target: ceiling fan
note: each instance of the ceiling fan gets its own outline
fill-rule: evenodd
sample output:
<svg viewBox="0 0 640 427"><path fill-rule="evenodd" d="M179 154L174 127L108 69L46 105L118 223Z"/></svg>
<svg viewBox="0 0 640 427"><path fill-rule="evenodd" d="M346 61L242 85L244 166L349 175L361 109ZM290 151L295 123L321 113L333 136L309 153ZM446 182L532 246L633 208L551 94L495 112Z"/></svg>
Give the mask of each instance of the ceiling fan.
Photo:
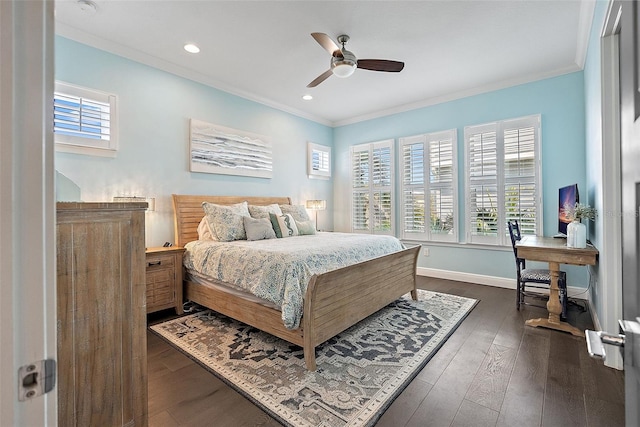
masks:
<svg viewBox="0 0 640 427"><path fill-rule="evenodd" d="M343 46L340 47L327 35L323 33L311 33L311 35L322 47L332 55L330 69L323 73L306 86L310 88L315 87L333 74L338 77L345 78L353 74L356 68L364 69L373 71L396 72L400 72L404 66L403 62L389 60L375 59L364 59L358 60L354 54L346 49L345 46L349 39L349 35L340 35L336 40Z"/></svg>

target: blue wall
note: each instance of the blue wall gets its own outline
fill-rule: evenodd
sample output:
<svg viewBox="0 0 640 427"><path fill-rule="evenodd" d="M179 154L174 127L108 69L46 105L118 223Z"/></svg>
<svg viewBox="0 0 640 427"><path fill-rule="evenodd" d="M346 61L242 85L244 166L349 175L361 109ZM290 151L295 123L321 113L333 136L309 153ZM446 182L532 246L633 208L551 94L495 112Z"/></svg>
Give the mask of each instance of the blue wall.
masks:
<svg viewBox="0 0 640 427"><path fill-rule="evenodd" d="M156 246L168 241L174 242L171 194L267 195L291 197L294 203L302 204L308 199L324 199L328 201L328 210L332 208L332 180L310 180L306 175L307 141L332 147L332 128L281 111L145 65L60 37L55 38L55 78L65 82L116 94L118 98L119 136L119 149L116 159L57 152L55 158L56 169L80 186L82 201L105 201L119 195L132 195L156 197L156 211L147 213L147 246ZM216 124L271 137L273 145L273 179L265 179L189 172L188 156L189 124L190 117ZM319 225L327 230L332 228L332 215L318 215Z"/></svg>
<svg viewBox="0 0 640 427"><path fill-rule="evenodd" d="M322 198L328 200L328 211L319 214L320 227L340 231L349 230L349 145L454 128L458 130L459 162L463 161L464 126L536 114L542 114L542 159L544 203L544 231L547 235L556 233L557 188L575 182L585 189L585 133L583 72L578 72L349 125L331 128L157 69L60 37L56 37L56 79L118 95L120 149L116 158L104 158L56 152L56 169L80 186L84 201L108 200L117 195L143 195L156 198L156 212L147 213L147 246L155 246L174 239L170 194L289 195L296 204L309 199ZM188 138L190 117L271 137L273 142L274 174L272 180L188 172ZM461 244L432 246L430 257L420 257L420 266L457 272L513 279L516 273L511 248L498 249ZM306 174L306 141L333 147L333 180L309 180ZM570 286L587 286L585 269L567 267ZM461 192L459 208L464 213L464 196ZM459 166L461 191L465 171Z"/></svg>
<svg viewBox="0 0 640 427"><path fill-rule="evenodd" d="M335 165L334 190L335 226L337 230L349 230L349 147L356 144L406 136L455 128L458 133L459 209L462 216L464 211L464 127L499 120L538 114L542 115L542 147L543 219L544 235L554 235L557 231L558 188L573 183L578 183L580 189L586 190L584 94L583 72L575 72L570 74L500 90L341 127L335 129L334 138ZM472 274L513 278L515 274L513 255L510 248L495 249L474 245L464 245L464 221L460 221L460 244L430 246L430 257L420 257L419 262L420 267L450 270ZM568 281L571 286L587 287L586 269L562 266L569 274Z"/></svg>

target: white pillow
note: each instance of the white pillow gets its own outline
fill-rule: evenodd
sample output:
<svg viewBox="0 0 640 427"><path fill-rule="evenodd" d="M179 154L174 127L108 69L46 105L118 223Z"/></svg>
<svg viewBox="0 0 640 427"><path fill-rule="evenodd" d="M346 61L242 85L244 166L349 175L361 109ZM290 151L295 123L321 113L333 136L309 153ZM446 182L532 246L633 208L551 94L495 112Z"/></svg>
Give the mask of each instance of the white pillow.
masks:
<svg viewBox="0 0 640 427"><path fill-rule="evenodd" d="M257 218L243 217L243 219L247 240L251 241L276 238L276 235L269 218Z"/></svg>
<svg viewBox="0 0 640 427"><path fill-rule="evenodd" d="M295 221L298 231L299 235L312 235L316 234L316 226L314 222L315 221L310 220L308 221Z"/></svg>
<svg viewBox="0 0 640 427"><path fill-rule="evenodd" d="M215 241L216 240L213 235L211 231L205 216L201 220L197 229L198 235L198 239L201 240L211 240Z"/></svg>

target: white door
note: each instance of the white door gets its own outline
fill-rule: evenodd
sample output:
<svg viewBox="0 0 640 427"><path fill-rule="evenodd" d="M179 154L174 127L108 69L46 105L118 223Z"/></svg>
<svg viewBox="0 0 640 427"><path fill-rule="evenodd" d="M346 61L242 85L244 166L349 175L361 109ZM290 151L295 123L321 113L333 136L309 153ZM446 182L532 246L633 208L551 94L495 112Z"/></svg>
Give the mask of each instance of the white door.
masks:
<svg viewBox="0 0 640 427"><path fill-rule="evenodd" d="M622 226L622 284L623 318L620 322L620 331L611 331L604 333L587 332L587 341L590 353L595 356L604 357L604 352L601 342L622 346L622 352L625 375L625 422L627 426L640 426L640 234L640 61L640 7L636 1L622 1L613 5L613 17L620 10L620 29L619 33L620 49L620 127Z"/></svg>
<svg viewBox="0 0 640 427"><path fill-rule="evenodd" d="M24 384L19 377L19 368L56 357L55 238L55 207L53 153L51 117L53 85L53 1L0 0L0 426L55 426L57 419L56 389L40 396L34 391L45 382L39 366L35 368L36 373L26 374ZM22 388L32 397L20 402L20 383L27 386Z"/></svg>
<svg viewBox="0 0 640 427"><path fill-rule="evenodd" d="M640 27L638 21L640 17L640 8L636 1L624 1L622 5L622 23L620 37L621 129L622 203L623 216L622 223L622 272L623 316L625 320L625 329L626 341L623 354L625 375L625 413L627 425L640 426L640 284L640 253L638 247L640 243L640 65Z"/></svg>

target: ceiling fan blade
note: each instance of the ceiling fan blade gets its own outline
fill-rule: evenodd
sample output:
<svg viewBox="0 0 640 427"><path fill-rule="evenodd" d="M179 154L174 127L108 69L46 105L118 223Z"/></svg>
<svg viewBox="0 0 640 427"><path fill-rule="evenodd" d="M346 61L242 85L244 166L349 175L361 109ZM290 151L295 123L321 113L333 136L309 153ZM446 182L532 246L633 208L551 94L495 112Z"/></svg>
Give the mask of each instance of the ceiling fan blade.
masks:
<svg viewBox="0 0 640 427"><path fill-rule="evenodd" d="M306 86L309 88L316 87L317 85L321 83L333 74L332 70L330 69L323 73Z"/></svg>
<svg viewBox="0 0 640 427"><path fill-rule="evenodd" d="M358 59L357 64L357 68L375 71L394 72L400 72L404 67L404 63L399 61L386 60L374 59Z"/></svg>
<svg viewBox="0 0 640 427"><path fill-rule="evenodd" d="M335 42L327 35L323 33L311 33L311 36L328 52L333 56L342 56L341 50Z"/></svg>

